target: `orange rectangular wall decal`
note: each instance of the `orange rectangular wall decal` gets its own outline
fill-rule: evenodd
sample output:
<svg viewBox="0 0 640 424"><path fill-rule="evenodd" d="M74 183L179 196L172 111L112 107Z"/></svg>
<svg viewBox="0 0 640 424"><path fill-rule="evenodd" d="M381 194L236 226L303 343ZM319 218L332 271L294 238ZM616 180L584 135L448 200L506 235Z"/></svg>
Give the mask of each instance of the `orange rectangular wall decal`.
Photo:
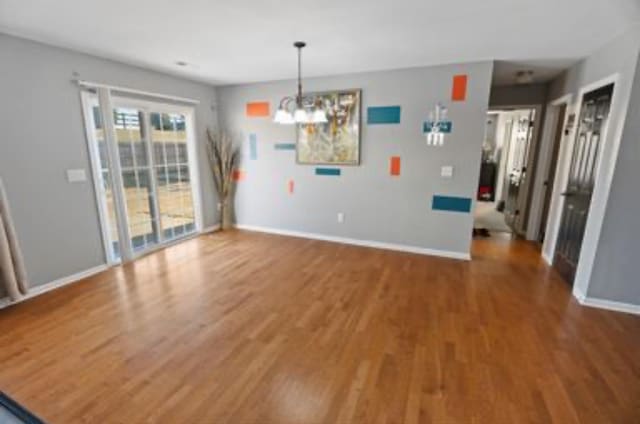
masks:
<svg viewBox="0 0 640 424"><path fill-rule="evenodd" d="M453 78L452 97L452 101L465 101L466 97L467 87L467 82L468 78L467 75L455 75Z"/></svg>
<svg viewBox="0 0 640 424"><path fill-rule="evenodd" d="M287 183L287 190L289 194L293 194L294 190L294 181L293 179L289 179Z"/></svg>
<svg viewBox="0 0 640 424"><path fill-rule="evenodd" d="M234 169L232 175L232 179L237 182L240 181L244 180L246 175L244 171L238 169Z"/></svg>
<svg viewBox="0 0 640 424"><path fill-rule="evenodd" d="M270 106L269 102L252 102L246 104L246 115L249 117L270 117Z"/></svg>
<svg viewBox="0 0 640 424"><path fill-rule="evenodd" d="M400 176L401 160L399 156L398 156L392 156L390 159L390 175L395 176Z"/></svg>

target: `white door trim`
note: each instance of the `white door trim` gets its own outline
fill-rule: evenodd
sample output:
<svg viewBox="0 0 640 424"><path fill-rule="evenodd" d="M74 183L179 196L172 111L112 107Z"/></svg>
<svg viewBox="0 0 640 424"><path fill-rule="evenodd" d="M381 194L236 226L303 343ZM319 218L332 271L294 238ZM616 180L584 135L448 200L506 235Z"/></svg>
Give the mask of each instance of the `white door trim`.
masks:
<svg viewBox="0 0 640 424"><path fill-rule="evenodd" d="M202 198L199 167L199 158L197 148L198 143L196 132L195 107L192 105L183 105L132 98L124 96L114 96L114 105L120 105L126 107L133 107L149 111L165 113L176 113L183 114L188 122L186 126L189 167L195 218L195 233L203 233L203 221Z"/></svg>
<svg viewBox="0 0 640 424"><path fill-rule="evenodd" d="M545 123L540 141L540 147L536 166L534 183L527 228L527 240L537 240L540 233L544 199L547 190L553 190L557 179L556 175L553 186L549 187L544 184L549 174L551 157L553 150L556 135L555 131L557 127L559 115L559 107L563 105L567 106L563 123L561 128L565 128L570 104L572 99L572 94L568 94L548 103L546 107L545 118ZM565 137L561 138L560 142L561 144Z"/></svg>
<svg viewBox="0 0 640 424"><path fill-rule="evenodd" d="M126 202L124 196L117 144L113 122L105 112L119 106L137 108L146 112L148 117L150 111L165 113L179 113L184 115L187 121L187 145L195 224L195 232L177 238L170 243L164 242L161 230L159 235L162 241L157 248L149 249L154 251L203 232L203 214L201 196L201 189L195 125L195 109L193 105L179 105L131 98L124 96L112 96L107 87L101 87L96 90L98 103L102 114L104 136L108 155L113 167L110 171L113 189L114 201L118 218L116 223L119 241L125 239L126 243L119 243L121 252L121 261L113 257L109 233L108 216L101 183L101 167L95 138L92 132L94 125L94 119L89 107L91 103L91 93L85 90L81 90L82 111L85 123L85 130L90 157L95 194L103 242L104 253L106 262L109 266L129 261L139 257L149 252L134 252L130 243L129 229L125 219L121 219L119 215L126 216ZM152 179L155 186L153 160L153 152L149 151ZM148 121L146 131L150 134Z"/></svg>
<svg viewBox="0 0 640 424"><path fill-rule="evenodd" d="M102 87L97 89L103 123L104 135L109 165L116 220L116 225L118 230L120 258L123 264L133 259L133 249L131 245L131 240L129 228L127 224L127 219L128 213L120 160L116 131L113 121L113 107L111 94L109 89Z"/></svg>
<svg viewBox="0 0 640 424"><path fill-rule="evenodd" d="M548 263L552 263L555 252L564 203L564 198L560 195L567 184L571 157L576 140L576 132L579 126L579 117L583 98L585 94L599 88L613 83L614 87L608 120L602 138L603 142L596 166L596 178L585 229L584 236L573 286L573 295L577 298L584 297L587 292L607 205L624 126L624 122L627 108L621 104L623 97L619 84L620 76L618 72L607 77L581 87L575 100L574 105L576 120L570 140L560 154L554 187L550 216L553 210L553 220L549 219L547 229L548 236L543 247L543 256Z"/></svg>
<svg viewBox="0 0 640 424"><path fill-rule="evenodd" d="M570 133L565 136L565 142L561 144L556 165L556 170L549 210L549 214L545 231L545 240L543 241L542 254L543 259L550 265L552 265L562 211L564 207L564 198L561 194L567 184L570 161L576 132L576 128L578 124L579 100L574 99L573 94L568 94L554 101L557 105L566 98L569 99L565 116L564 126L566 128L570 114L575 114L575 123L570 130Z"/></svg>
<svg viewBox="0 0 640 424"><path fill-rule="evenodd" d="M618 73L610 76L585 87L580 93L580 101L585 93L606 85L613 83L614 87L608 120L604 135L605 144L601 149L601 155L598 161L596 179L593 193L578 265L574 282L574 291L587 293L605 215L621 142L628 105L621 105L622 96Z"/></svg>
<svg viewBox="0 0 640 424"><path fill-rule="evenodd" d="M152 92L120 86L88 81L78 79L74 81L81 87L94 88L103 88L129 94L147 96L160 99L179 102L196 105L200 103L199 100L188 98Z"/></svg>
<svg viewBox="0 0 640 424"><path fill-rule="evenodd" d="M90 165L93 179L93 183L99 219L104 252L105 262L109 265L115 265L118 261L113 257L112 250L112 241L108 231L109 226L108 219L107 207L104 194L104 188L102 184L103 179L101 174L102 168L96 146L97 144L93 130L95 127L94 116L91 112L93 104L91 97L96 95L96 105L100 105L96 94L83 90L80 92L81 98L82 110L85 126L85 133L90 159Z"/></svg>

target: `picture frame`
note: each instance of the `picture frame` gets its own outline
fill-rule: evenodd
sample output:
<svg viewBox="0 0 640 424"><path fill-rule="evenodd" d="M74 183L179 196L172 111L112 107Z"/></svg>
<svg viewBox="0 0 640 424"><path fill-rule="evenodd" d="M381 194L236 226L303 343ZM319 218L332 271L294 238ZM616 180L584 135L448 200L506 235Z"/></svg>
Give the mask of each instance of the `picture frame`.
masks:
<svg viewBox="0 0 640 424"><path fill-rule="evenodd" d="M314 105L322 105L327 111L328 122L316 124L296 124L296 162L300 165L349 166L360 166L361 146L362 112L362 89L346 89L327 91L305 94L305 98L311 98Z"/></svg>

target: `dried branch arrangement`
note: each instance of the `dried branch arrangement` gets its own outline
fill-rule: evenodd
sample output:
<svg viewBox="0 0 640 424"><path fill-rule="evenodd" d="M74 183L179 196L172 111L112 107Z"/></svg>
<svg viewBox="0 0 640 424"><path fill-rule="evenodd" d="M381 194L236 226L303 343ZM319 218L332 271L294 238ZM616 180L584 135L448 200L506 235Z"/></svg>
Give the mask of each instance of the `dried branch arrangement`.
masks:
<svg viewBox="0 0 640 424"><path fill-rule="evenodd" d="M238 164L240 156L240 149L233 136L227 131L220 129L207 129L207 136L208 141L207 146L208 156L218 196L221 215L221 225L222 229L229 229L232 223L231 208L231 197L233 190L233 173Z"/></svg>

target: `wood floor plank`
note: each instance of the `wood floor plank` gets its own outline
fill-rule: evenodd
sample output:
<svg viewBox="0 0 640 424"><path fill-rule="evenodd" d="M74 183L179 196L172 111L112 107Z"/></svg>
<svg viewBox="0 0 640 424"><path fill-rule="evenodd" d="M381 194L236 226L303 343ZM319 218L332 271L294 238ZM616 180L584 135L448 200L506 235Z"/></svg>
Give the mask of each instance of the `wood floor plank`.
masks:
<svg viewBox="0 0 640 424"><path fill-rule="evenodd" d="M640 317L582 307L572 298L569 287L541 261L538 249L528 242L500 238L473 241L473 261L469 262L249 232L233 231L202 236L0 311L0 388L49 422L58 423L308 423L631 423L640 421Z"/></svg>

